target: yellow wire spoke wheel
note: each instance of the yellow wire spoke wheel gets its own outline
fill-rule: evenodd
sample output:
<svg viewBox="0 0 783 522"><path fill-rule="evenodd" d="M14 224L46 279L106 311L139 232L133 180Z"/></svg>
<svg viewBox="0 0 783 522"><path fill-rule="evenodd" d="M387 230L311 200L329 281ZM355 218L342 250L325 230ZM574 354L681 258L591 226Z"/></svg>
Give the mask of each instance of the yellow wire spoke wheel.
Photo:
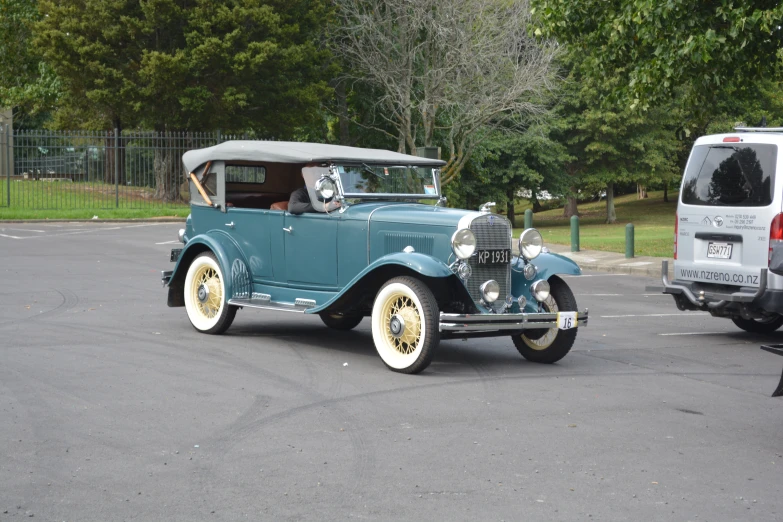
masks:
<svg viewBox="0 0 783 522"><path fill-rule="evenodd" d="M554 327L547 329L541 329L527 330L520 334L512 335L512 340L519 353L526 359L532 362L549 364L559 361L568 353L574 344L578 328L563 330ZM541 303L543 311L554 313L561 311L578 311L577 304L572 292L566 283L556 275L549 278L550 288L550 294L546 300Z"/></svg>
<svg viewBox="0 0 783 522"><path fill-rule="evenodd" d="M221 269L216 259L212 253L203 253L195 258L190 265L185 279L184 292L186 311L193 326L198 330L205 333L221 333L229 327L234 318L237 307L226 304L225 286Z"/></svg>
<svg viewBox="0 0 783 522"><path fill-rule="evenodd" d="M372 311L372 331L376 348L384 363L392 370L407 373L419 373L430 363L433 350L439 341L437 302L428 287L419 280L407 277L399 277L391 280L378 291Z"/></svg>

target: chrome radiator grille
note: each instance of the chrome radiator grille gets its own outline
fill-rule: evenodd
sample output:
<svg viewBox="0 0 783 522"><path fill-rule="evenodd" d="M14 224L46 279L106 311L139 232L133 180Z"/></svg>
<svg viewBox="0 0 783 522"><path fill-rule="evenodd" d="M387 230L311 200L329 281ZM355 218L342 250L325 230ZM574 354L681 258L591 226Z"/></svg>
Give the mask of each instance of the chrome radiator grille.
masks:
<svg viewBox="0 0 783 522"><path fill-rule="evenodd" d="M494 214L483 214L473 219L469 227L474 234L477 242L476 250L495 249L511 249L511 229L510 222L504 217ZM491 305L496 312L503 308L505 298L510 294L511 279L510 274L510 264L479 265L474 255L468 262L472 270L472 276L466 281L466 286L471 296L478 302L481 298L480 285L490 279L494 279L500 285L500 295L497 301Z"/></svg>

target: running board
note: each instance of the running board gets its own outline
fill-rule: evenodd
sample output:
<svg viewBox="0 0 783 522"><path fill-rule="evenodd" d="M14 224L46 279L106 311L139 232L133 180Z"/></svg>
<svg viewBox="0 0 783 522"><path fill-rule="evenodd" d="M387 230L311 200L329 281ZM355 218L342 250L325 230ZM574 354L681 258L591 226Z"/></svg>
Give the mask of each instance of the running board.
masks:
<svg viewBox="0 0 783 522"><path fill-rule="evenodd" d="M267 294L254 294L254 298L250 299L244 298L233 298L228 300L228 304L241 307L301 313L316 306L316 302L313 300L297 298L295 303L284 303L271 301L271 297Z"/></svg>

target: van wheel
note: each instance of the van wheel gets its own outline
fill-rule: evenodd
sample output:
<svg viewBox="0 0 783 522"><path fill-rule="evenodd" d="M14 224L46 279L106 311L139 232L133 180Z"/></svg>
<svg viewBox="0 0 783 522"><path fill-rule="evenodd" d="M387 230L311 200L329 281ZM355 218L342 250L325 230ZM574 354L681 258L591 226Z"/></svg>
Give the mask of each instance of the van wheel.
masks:
<svg viewBox="0 0 783 522"><path fill-rule="evenodd" d="M548 329L535 329L527 330L522 334L512 336L512 340L519 353L526 359L532 362L548 364L555 363L567 355L574 343L579 328L574 328L566 330L560 330L556 327ZM550 289L550 296L542 303L542 307L546 312L553 313L560 311L578 311L576 300L568 285L560 278L553 276L549 279Z"/></svg>
<svg viewBox="0 0 783 522"><path fill-rule="evenodd" d="M734 324L743 330L751 333L766 334L771 333L779 329L783 324L783 316L776 315L769 318L760 320L750 319L746 319L739 317L731 317Z"/></svg>
<svg viewBox="0 0 783 522"><path fill-rule="evenodd" d="M355 328L362 320L364 316L358 315L345 315L337 313L321 313L320 316L325 325L333 329L346 331Z"/></svg>

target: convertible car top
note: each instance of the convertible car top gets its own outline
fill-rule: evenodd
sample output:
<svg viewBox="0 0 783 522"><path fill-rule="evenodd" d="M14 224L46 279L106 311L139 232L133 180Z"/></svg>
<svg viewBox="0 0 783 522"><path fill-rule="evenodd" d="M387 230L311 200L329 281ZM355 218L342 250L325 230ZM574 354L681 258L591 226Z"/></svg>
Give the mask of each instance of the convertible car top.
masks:
<svg viewBox="0 0 783 522"><path fill-rule="evenodd" d="M183 156L183 163L190 173L209 161L222 161L231 160L285 163L312 163L332 161L339 162L409 165L440 167L447 163L443 161L378 149L367 149L336 145L294 142L248 141L237 140L226 142L207 148L188 151Z"/></svg>

